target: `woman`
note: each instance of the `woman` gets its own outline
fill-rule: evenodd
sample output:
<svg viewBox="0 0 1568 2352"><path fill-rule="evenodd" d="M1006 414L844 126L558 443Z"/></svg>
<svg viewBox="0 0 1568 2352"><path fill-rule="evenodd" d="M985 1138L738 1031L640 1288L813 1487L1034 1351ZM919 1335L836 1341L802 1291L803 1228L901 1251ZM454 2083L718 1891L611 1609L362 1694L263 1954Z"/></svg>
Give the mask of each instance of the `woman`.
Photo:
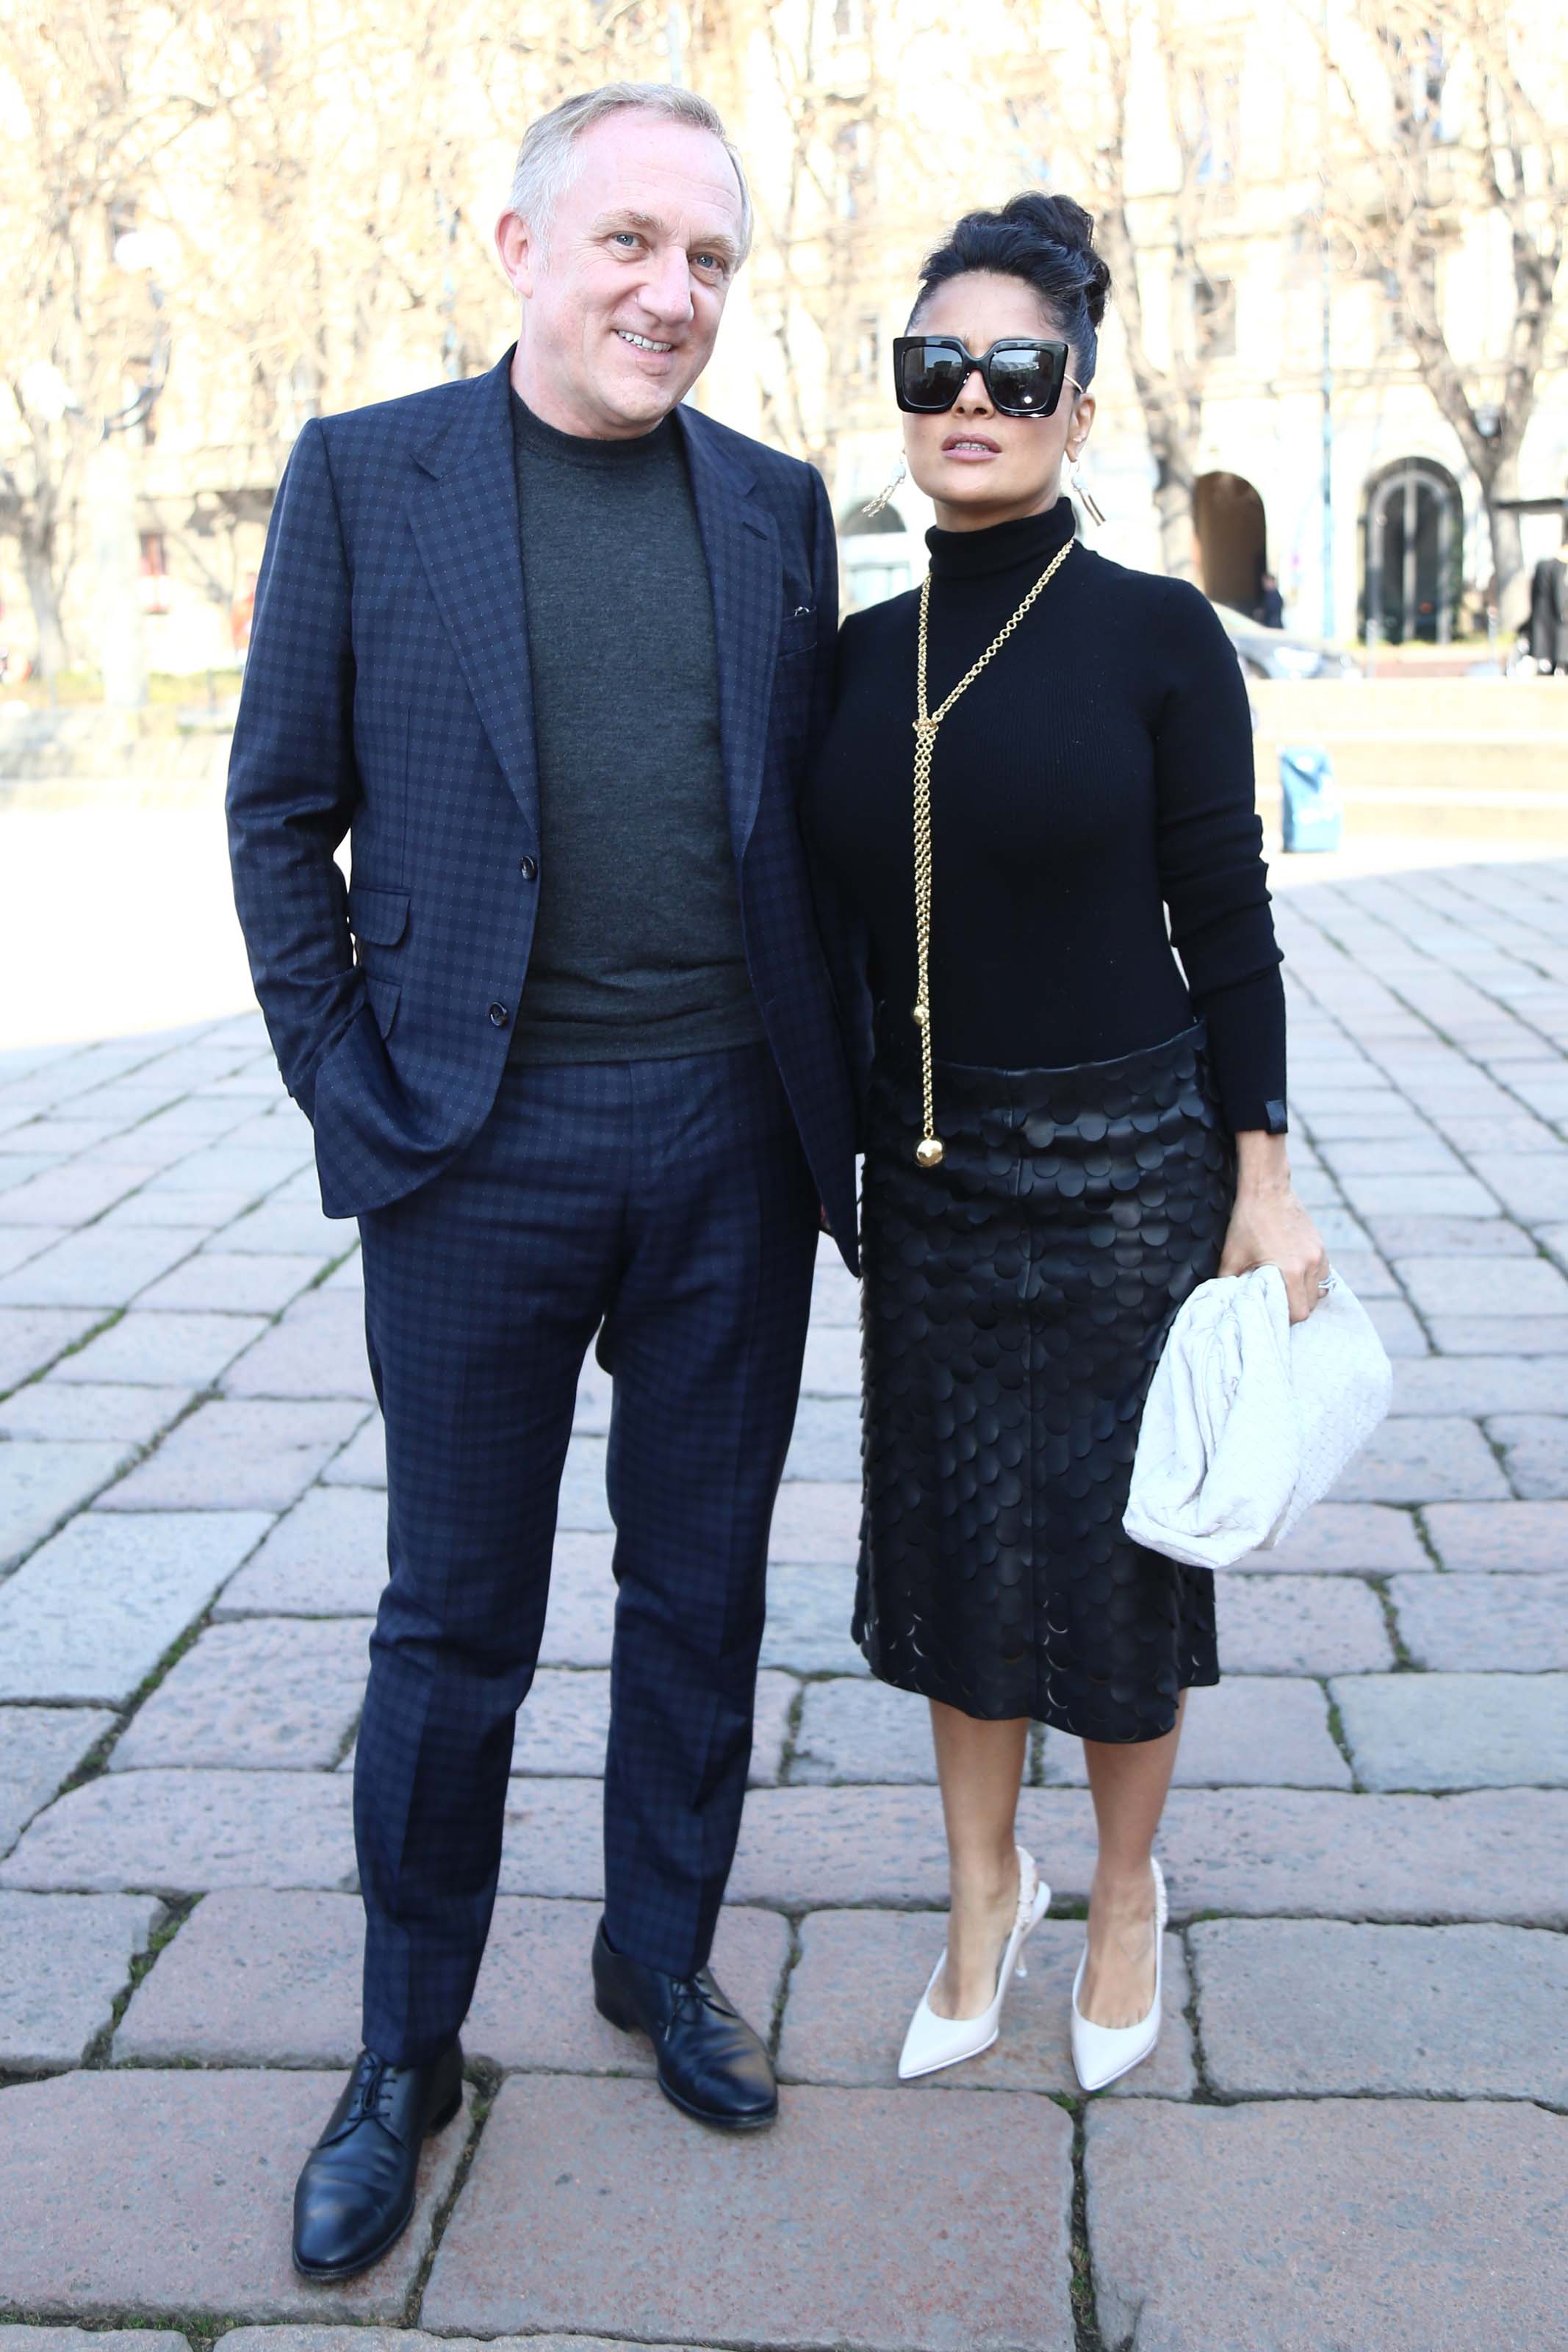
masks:
<svg viewBox="0 0 1568 2352"><path fill-rule="evenodd" d="M1143 1399L1176 1306L1201 1279L1277 1261L1298 1320L1314 1307L1328 1267L1320 1236L1291 1192L1286 1146L1283 998L1254 806L1248 700L1234 654L1207 600L1185 583L1129 571L1083 549L1060 478L1090 436L1097 332L1110 281L1082 209L1033 194L966 218L925 264L908 332L894 348L908 470L936 505L928 587L852 616L841 633L839 701L812 791L810 819L832 887L864 938L876 1018L864 1185L865 1515L854 1633L877 1676L929 1699L951 1864L948 1942L909 2028L900 2074L924 2074L989 2046L1011 1972L1050 1896L1012 1832L1031 1717L1083 1740L1100 1843L1071 2024L1080 2081L1094 2088L1147 2055L1158 2033L1164 1886L1152 1848L1176 1755L1186 1689L1218 1681L1212 1578L1136 1546L1121 1530Z"/></svg>

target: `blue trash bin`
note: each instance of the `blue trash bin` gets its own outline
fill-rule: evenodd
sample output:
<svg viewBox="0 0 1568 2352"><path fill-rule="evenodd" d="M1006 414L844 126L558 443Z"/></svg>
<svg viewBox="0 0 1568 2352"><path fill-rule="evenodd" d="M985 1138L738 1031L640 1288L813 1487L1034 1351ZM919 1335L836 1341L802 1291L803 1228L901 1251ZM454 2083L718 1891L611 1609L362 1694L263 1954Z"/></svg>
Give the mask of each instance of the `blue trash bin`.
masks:
<svg viewBox="0 0 1568 2352"><path fill-rule="evenodd" d="M1331 852L1341 847L1343 812L1329 753L1319 747L1282 747L1279 756L1282 812L1282 846L1285 852Z"/></svg>

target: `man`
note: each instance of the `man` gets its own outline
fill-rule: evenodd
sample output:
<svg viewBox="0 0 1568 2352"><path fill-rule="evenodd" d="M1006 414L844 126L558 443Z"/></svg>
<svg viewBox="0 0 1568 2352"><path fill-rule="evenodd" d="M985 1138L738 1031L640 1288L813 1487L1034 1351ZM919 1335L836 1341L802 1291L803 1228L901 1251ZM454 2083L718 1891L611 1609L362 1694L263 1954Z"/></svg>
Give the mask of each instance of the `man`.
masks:
<svg viewBox="0 0 1568 2352"><path fill-rule="evenodd" d="M747 1776L768 1522L793 1421L821 1210L853 1265L852 1111L844 1039L814 919L795 793L827 714L836 622L834 538L819 477L678 404L706 365L751 226L742 171L711 106L680 89L618 84L564 104L528 131L497 244L522 310L518 344L489 375L305 426L283 482L260 580L228 799L236 903L286 1084L313 1119L324 1207L361 1223L369 1353L387 1429L390 1579L379 1609L355 1771L355 1832L366 1915L363 2052L296 2191L295 2263L308 2277L342 2278L377 2260L407 2223L420 2141L458 2109L463 2021L493 1910L515 1711L529 1687L541 1633L559 1479L581 1360L592 1339L615 1379L608 1469L618 1590L604 1816L606 1902L591 1966L601 2011L653 2037L662 2087L693 2116L733 2129L770 2122L778 2095L765 2050L706 1969ZM347 898L331 853L347 832L353 850Z"/></svg>
<svg viewBox="0 0 1568 2352"><path fill-rule="evenodd" d="M1542 558L1533 568L1527 638L1528 650L1541 670L1548 673L1568 670L1568 509L1564 512L1562 546L1557 555Z"/></svg>
<svg viewBox="0 0 1568 2352"><path fill-rule="evenodd" d="M1263 627L1272 629L1283 629L1284 616L1282 598L1276 575L1266 571L1261 574L1260 596L1255 615Z"/></svg>

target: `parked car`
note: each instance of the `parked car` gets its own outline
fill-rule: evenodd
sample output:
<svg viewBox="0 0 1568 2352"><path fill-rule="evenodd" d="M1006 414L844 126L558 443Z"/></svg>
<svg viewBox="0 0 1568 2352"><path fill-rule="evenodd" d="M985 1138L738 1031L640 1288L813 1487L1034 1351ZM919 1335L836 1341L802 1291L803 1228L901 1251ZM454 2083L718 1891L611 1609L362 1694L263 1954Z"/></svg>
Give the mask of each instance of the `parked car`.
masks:
<svg viewBox="0 0 1568 2352"><path fill-rule="evenodd" d="M1215 610L1236 651L1245 676L1250 679L1360 679L1364 673L1357 658L1326 641L1290 629L1270 629L1230 607L1216 602Z"/></svg>

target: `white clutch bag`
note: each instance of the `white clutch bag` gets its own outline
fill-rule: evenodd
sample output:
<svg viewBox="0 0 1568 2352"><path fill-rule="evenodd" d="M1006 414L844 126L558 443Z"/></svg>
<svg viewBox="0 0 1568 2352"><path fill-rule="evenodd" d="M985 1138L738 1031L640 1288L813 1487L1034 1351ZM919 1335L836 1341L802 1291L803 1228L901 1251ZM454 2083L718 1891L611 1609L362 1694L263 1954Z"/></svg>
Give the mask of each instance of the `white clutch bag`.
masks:
<svg viewBox="0 0 1568 2352"><path fill-rule="evenodd" d="M1124 1528L1136 1541L1188 1565L1224 1568L1255 1549L1272 1549L1332 1484L1387 1412L1394 1380L1387 1354L1360 1300L1338 1275L1306 1321L1291 1325L1284 1280L1277 1265L1263 1265L1240 1276L1214 1278L1198 1286L1179 1308L1154 1376L1143 1415Z"/></svg>

